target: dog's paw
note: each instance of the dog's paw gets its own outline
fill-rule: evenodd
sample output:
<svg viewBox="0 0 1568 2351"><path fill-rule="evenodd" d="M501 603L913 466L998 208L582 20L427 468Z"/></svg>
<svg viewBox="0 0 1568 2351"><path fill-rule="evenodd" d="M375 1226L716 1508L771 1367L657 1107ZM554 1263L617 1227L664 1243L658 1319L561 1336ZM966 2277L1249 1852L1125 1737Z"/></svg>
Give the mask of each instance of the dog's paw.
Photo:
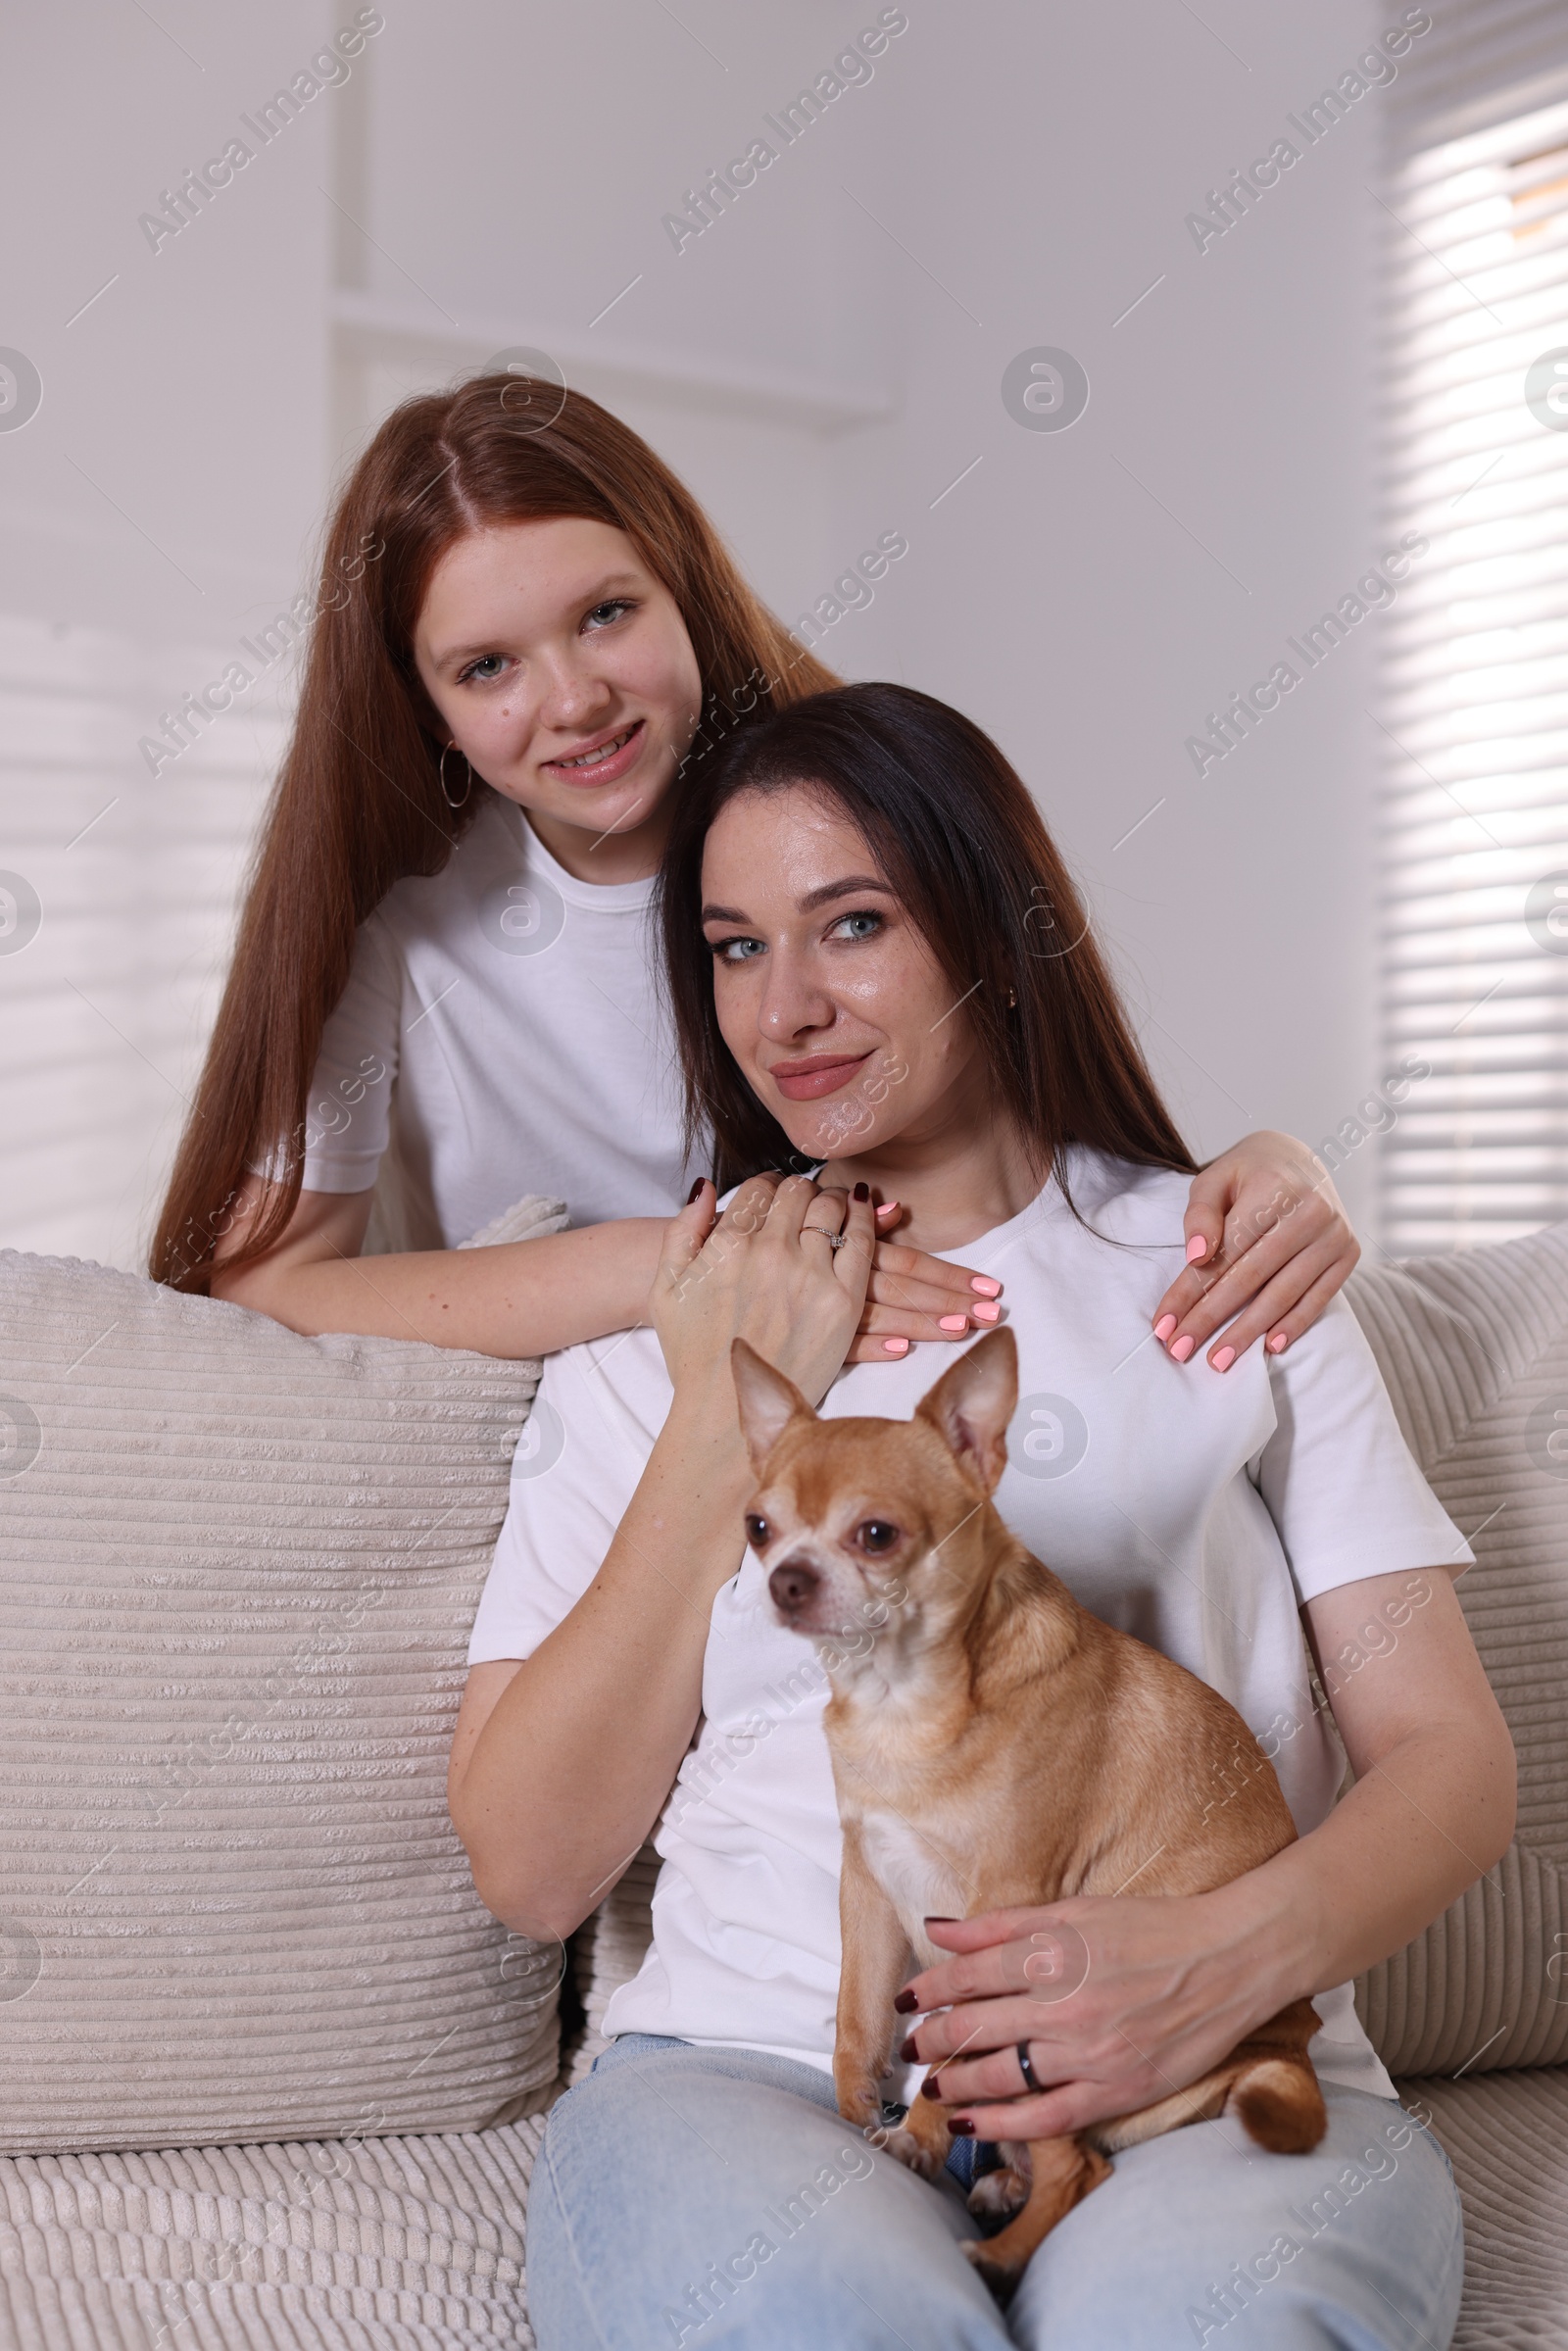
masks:
<svg viewBox="0 0 1568 2351"><path fill-rule="evenodd" d="M924 2180L933 2181L941 2175L946 2163L946 2150L931 2147L906 2128L901 2125L889 2128L878 2141L882 2148Z"/></svg>
<svg viewBox="0 0 1568 2351"><path fill-rule="evenodd" d="M984 2175L977 2180L967 2198L967 2208L975 2217L985 2219L1007 2219L1022 2209L1029 2195L1028 2184L1015 2169L1004 2167Z"/></svg>
<svg viewBox="0 0 1568 2351"><path fill-rule="evenodd" d="M1018 2283L1018 2271L993 2259L988 2243L983 2240L962 2240L959 2247L992 2294L1001 2309L1006 2310Z"/></svg>

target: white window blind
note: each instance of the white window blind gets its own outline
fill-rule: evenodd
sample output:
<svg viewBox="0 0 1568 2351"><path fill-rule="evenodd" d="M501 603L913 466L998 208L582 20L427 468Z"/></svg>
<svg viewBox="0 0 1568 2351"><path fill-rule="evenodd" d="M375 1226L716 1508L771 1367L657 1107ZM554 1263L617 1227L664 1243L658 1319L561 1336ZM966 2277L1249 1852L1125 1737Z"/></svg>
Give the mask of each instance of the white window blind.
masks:
<svg viewBox="0 0 1568 2351"><path fill-rule="evenodd" d="M1387 182L1385 484L1392 531L1417 531L1432 544L1385 623L1382 696L1384 1012L1388 1059L1428 1065L1384 1145L1381 1168L1385 1237L1396 1251L1426 1252L1508 1238L1568 1215L1568 101L1511 110L1504 90L1478 103L1466 73L1463 13L1445 70L1447 96L1488 121L1444 139L1412 123ZM1524 34L1551 24L1533 11L1471 10L1478 58L1515 41L1514 70L1532 63Z"/></svg>
<svg viewBox="0 0 1568 2351"><path fill-rule="evenodd" d="M285 711L270 678L152 777L138 745L181 695L221 674L234 647L146 638L0 612L0 1246L93 1257L139 1270L200 1064L226 962L241 871L281 746Z"/></svg>

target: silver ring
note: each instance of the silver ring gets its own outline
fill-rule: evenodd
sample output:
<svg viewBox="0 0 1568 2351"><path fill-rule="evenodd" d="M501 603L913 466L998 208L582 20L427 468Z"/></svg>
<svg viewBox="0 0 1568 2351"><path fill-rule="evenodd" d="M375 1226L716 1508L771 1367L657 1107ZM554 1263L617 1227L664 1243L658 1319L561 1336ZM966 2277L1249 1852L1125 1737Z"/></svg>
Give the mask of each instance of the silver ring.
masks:
<svg viewBox="0 0 1568 2351"><path fill-rule="evenodd" d="M846 1233L833 1233L823 1228L808 1223L802 1226L803 1233L811 1233L827 1240L831 1249L836 1250L846 1244L850 1236Z"/></svg>
<svg viewBox="0 0 1568 2351"><path fill-rule="evenodd" d="M1016 2046L1016 2054L1026 2090L1038 2094L1042 2091L1044 2085L1039 2082L1031 2062L1027 2040L1021 2040Z"/></svg>

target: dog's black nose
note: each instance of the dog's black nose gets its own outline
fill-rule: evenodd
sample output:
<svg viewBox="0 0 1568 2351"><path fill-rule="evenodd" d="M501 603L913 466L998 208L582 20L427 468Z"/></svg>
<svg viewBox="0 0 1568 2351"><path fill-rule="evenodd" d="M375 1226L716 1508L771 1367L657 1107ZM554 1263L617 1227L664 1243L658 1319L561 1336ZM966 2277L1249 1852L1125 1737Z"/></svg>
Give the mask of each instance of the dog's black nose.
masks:
<svg viewBox="0 0 1568 2351"><path fill-rule="evenodd" d="M785 1615L797 1614L810 1602L821 1582L820 1573L808 1562L796 1559L783 1561L769 1575L769 1591L775 1604Z"/></svg>

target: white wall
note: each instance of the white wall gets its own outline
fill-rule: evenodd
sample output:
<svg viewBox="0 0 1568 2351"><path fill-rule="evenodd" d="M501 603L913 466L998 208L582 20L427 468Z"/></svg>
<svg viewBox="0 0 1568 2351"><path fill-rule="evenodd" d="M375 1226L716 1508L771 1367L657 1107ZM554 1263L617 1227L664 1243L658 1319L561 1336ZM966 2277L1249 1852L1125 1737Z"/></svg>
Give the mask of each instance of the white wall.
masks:
<svg viewBox="0 0 1568 2351"><path fill-rule="evenodd" d="M912 552L877 607L835 632L859 669L885 668L956 701L996 732L1036 791L1083 879L1141 1014L1150 1057L1202 1153L1252 1124L1330 1132L1373 1079L1372 826L1365 630L1200 781L1184 745L1224 694L1265 675L1292 636L1348 588L1378 546L1367 499L1366 399L1374 92L1233 229L1200 253L1184 222L1228 168L1265 153L1293 112L1352 62L1367 24L1359 0L1334 0L1307 13L1263 5L1203 8L1239 59L1182 7L949 11L911 25L886 77L886 107L856 183L946 293L861 218L845 223L856 268L877 285L902 415L878 440L873 489L858 463L844 470L843 505L908 530ZM1066 348L1090 375L1090 406L1065 432L1026 431L1003 408L999 382L1012 356L1035 345ZM1351 1161L1344 1188L1368 1205L1367 1170ZM976 456L978 468L931 512L930 502Z"/></svg>
<svg viewBox="0 0 1568 2351"><path fill-rule="evenodd" d="M1254 1122L1323 1134L1374 1078L1367 626L1202 782L1182 748L1220 696L1261 675L1377 551L1366 487L1367 273L1377 92L1203 256L1183 217L1353 59L1371 25L1358 0L1286 16L1267 0L1208 0L1199 19L1160 0L1093 13L1031 0L910 0L908 30L711 228L677 254L661 222L703 173L744 148L878 9L802 0L763 13L728 0L598 0L596 7L392 4L345 87L325 91L178 237L149 251L136 218L354 15L285 0L263 14L165 0L157 19L97 0L82 13L15 22L0 158L17 260L0 342L25 350L45 380L38 416L0 440L0 504L13 553L0 593L0 866L34 880L46 920L24 954L0 957L0 1069L11 1140L0 1144L0 1243L135 1261L210 1015L241 851L277 750L277 671L153 781L135 739L297 590L331 475L390 400L518 342L539 345L651 437L708 502L760 588L791 620L883 529L905 530L911 552L820 649L846 675L895 675L954 698L996 732L1030 780L1090 889L1172 1100L1204 1151ZM1006 362L1038 344L1069 349L1089 371L1090 407L1066 433L1024 431L1001 404Z"/></svg>

